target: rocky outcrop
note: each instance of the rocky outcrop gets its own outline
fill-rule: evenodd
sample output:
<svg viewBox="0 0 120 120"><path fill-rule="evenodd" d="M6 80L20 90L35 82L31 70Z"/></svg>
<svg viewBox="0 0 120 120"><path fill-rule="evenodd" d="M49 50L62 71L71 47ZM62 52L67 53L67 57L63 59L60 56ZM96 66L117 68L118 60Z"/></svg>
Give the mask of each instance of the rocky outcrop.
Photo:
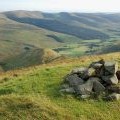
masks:
<svg viewBox="0 0 120 120"><path fill-rule="evenodd" d="M119 100L120 98L120 89L119 84L120 76L120 72L118 69L118 63L114 61L107 61L102 60L95 62L91 63L88 67L76 68L73 69L68 75L64 77L64 80L61 86L60 92L73 94L76 96L78 96L83 99L91 97L94 94L98 96L104 93L104 98L107 100Z"/></svg>

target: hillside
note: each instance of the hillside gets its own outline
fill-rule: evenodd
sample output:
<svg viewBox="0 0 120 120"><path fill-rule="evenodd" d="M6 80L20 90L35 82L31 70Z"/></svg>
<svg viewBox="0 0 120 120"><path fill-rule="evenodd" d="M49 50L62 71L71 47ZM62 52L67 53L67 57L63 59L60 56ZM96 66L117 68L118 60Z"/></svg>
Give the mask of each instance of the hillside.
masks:
<svg viewBox="0 0 120 120"><path fill-rule="evenodd" d="M116 13L117 14L89 13L64 13L66 12L58 13L45 13L37 11L8 11L10 12L6 12L0 13L0 65L4 66L4 70L13 68L11 69L17 68L39 64L41 64L41 58L40 56L41 52L37 52L43 49L51 49L61 55L75 57L87 55L100 54L113 52L120 51L120 46L119 48L120 43L119 40L120 36L119 31L120 27L120 14ZM34 56L34 50L36 49L37 51ZM29 59L31 59L31 62L29 62Z"/></svg>
<svg viewBox="0 0 120 120"><path fill-rule="evenodd" d="M92 61L96 61L102 58L106 60L113 60L118 61L118 62L120 66L120 54L119 52L117 53L108 54L102 55L78 58L67 58L55 60L53 62L46 65L37 66L19 70L6 72L7 73L1 73L0 76L0 119L5 120L7 119L12 120L42 120L77 120L119 120L120 118L120 113L119 115L120 109L120 103L119 101L111 102L107 102L100 99L96 100L97 99L93 100L81 101L69 95L63 95L58 92L60 88L60 85L62 81L64 76L73 68L76 67L87 66Z"/></svg>

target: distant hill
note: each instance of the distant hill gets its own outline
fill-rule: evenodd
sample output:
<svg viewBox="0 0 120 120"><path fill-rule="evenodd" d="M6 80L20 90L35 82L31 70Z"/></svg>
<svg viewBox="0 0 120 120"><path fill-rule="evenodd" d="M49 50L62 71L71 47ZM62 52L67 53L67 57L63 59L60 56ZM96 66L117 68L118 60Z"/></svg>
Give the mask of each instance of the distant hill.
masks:
<svg viewBox="0 0 120 120"><path fill-rule="evenodd" d="M82 39L108 39L109 37L110 36L104 33L100 30L95 29L98 23L96 21L92 20L94 18L90 18L89 15L87 16L82 15L74 13L64 13L52 14L37 12L18 11L17 11L15 12L8 12L4 13L8 18L16 21L21 23L25 23L46 29L56 32L64 33L66 34L73 35ZM87 25L87 27L83 26L86 25ZM94 28L89 28L92 27Z"/></svg>
<svg viewBox="0 0 120 120"><path fill-rule="evenodd" d="M22 11L18 10L20 11L14 11L4 12L0 13L0 64L4 65L4 61L8 63L3 67L6 69L16 68L38 64L42 64L40 62L41 57L40 56L40 50L46 50L46 48L53 52L52 50L56 51L59 54L67 56L78 56L98 54L113 52L120 51L120 46L119 48L120 42L120 14L118 13L82 13L68 13L64 12L58 13L45 13L37 11ZM13 65L13 64L10 63L14 63L14 68ZM31 59L31 62L28 60Z"/></svg>
<svg viewBox="0 0 120 120"><path fill-rule="evenodd" d="M48 63L55 59L60 57L60 55L54 51L49 49L41 48L42 49L35 48L25 47L23 52L21 52L17 55L14 55L14 52L13 55L15 56L11 56L3 61L2 63L1 61L1 67L0 69L4 71L15 69L27 67L36 65Z"/></svg>

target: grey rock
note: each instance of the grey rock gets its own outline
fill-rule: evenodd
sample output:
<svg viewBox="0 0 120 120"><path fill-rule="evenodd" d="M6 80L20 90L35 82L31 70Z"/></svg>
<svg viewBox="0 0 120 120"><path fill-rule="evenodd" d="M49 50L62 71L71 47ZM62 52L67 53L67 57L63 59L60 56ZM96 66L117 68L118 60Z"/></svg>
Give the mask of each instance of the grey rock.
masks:
<svg viewBox="0 0 120 120"><path fill-rule="evenodd" d="M89 81L93 82L93 89L95 93L99 95L99 94L105 90L105 87L100 83L101 79L96 77L93 77L89 78L88 82Z"/></svg>
<svg viewBox="0 0 120 120"><path fill-rule="evenodd" d="M103 65L103 64L96 62L98 63L93 63L89 66L95 69L99 69L104 66Z"/></svg>
<svg viewBox="0 0 120 120"><path fill-rule="evenodd" d="M116 101L120 100L120 94L114 93L110 94L112 95L107 96L106 100L112 101L116 100Z"/></svg>
<svg viewBox="0 0 120 120"><path fill-rule="evenodd" d="M104 65L105 70L111 74L113 75L114 73L115 75L118 70L118 63L116 62L105 62Z"/></svg>
<svg viewBox="0 0 120 120"><path fill-rule="evenodd" d="M103 80L107 83L111 85L115 85L118 84L118 80L116 75L111 75L113 76L110 75L108 76L102 76L102 80Z"/></svg>
<svg viewBox="0 0 120 120"><path fill-rule="evenodd" d="M80 78L79 78L77 74L71 74L73 75L68 75L70 76L66 77L65 81L70 85L68 86L74 86L79 85L84 83L84 81Z"/></svg>
<svg viewBox="0 0 120 120"><path fill-rule="evenodd" d="M90 68L94 68L95 70L95 76L100 77L101 75L105 75L103 73L103 65L104 67L103 63L104 64L103 60L99 60L101 61L91 63L89 67Z"/></svg>
<svg viewBox="0 0 120 120"><path fill-rule="evenodd" d="M87 68L83 67L81 68L76 68L71 71L72 74L76 73L75 74L77 73L80 74L85 74L83 73L87 71Z"/></svg>
<svg viewBox="0 0 120 120"><path fill-rule="evenodd" d="M87 82L81 85L76 86L75 90L78 95L88 95L92 92L93 86L93 81L88 80Z"/></svg>
<svg viewBox="0 0 120 120"><path fill-rule="evenodd" d="M85 83L81 85L78 85L75 90L76 90L76 93L80 95L88 95L92 93L94 88L94 92L98 94L99 94L105 90L105 88L100 82L99 83L100 79L96 77L90 77L92 78L88 79L89 80Z"/></svg>
<svg viewBox="0 0 120 120"><path fill-rule="evenodd" d="M93 88L96 94L98 95L104 91L105 91L105 87L98 81L94 81L93 86Z"/></svg>
<svg viewBox="0 0 120 120"><path fill-rule="evenodd" d="M89 75L88 77L88 68L83 67L81 68L76 68L71 71L71 74L78 74L80 78L84 79L88 79Z"/></svg>

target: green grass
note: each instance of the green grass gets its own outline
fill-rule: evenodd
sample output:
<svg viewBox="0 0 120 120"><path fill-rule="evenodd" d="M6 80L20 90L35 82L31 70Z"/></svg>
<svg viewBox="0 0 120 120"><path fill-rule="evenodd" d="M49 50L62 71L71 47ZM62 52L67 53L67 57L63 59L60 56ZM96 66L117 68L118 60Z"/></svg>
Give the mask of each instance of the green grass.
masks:
<svg viewBox="0 0 120 120"><path fill-rule="evenodd" d="M119 120L120 118L120 113L119 115L120 109L120 101L116 102L106 102L100 99L98 100L92 100L92 99L84 101L79 100L70 95L62 95L59 91L61 82L62 82L64 76L73 68L79 66L85 66L89 64L91 61L99 60L97 59L103 58L111 60L111 59L116 60L120 63L119 53L115 53L115 54L100 56L93 56L85 58L77 59L72 59L64 60L64 62L60 61L59 63L54 63L47 65L40 66L21 70L17 71L11 71L5 74L1 74L0 79L0 119L3 120L7 120L5 119L12 120Z"/></svg>

